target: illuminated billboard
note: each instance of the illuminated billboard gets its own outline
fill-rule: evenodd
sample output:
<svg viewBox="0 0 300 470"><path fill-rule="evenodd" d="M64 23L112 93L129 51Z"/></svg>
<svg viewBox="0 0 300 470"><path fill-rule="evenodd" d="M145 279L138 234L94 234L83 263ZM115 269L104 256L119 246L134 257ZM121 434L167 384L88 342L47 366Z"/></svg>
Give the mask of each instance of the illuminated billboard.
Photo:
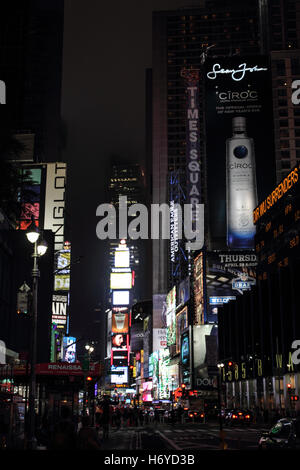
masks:
<svg viewBox="0 0 300 470"><path fill-rule="evenodd" d="M55 264L54 287L54 291L70 291L70 272L71 254L70 249L62 249L57 252L55 256Z"/></svg>
<svg viewBox="0 0 300 470"><path fill-rule="evenodd" d="M204 293L204 266L203 253L201 253L194 259L194 272L193 270L194 278L194 294L195 310L194 325L203 325L205 321L205 316Z"/></svg>
<svg viewBox="0 0 300 470"><path fill-rule="evenodd" d="M44 229L48 229L54 231L54 247L55 251L63 249L64 241L64 222L65 200L66 176L66 163L61 162L47 163L47 171L45 195Z"/></svg>
<svg viewBox="0 0 300 470"><path fill-rule="evenodd" d="M185 304L188 301L190 297L190 279L191 278L187 277L182 281L180 282L178 292L177 302L178 306Z"/></svg>
<svg viewBox="0 0 300 470"><path fill-rule="evenodd" d="M112 272L110 275L110 288L113 289L131 289L132 287L132 276L131 272Z"/></svg>
<svg viewBox="0 0 300 470"><path fill-rule="evenodd" d="M129 338L127 334L123 334L118 333L114 334L113 333L111 340L112 348L113 350L122 349L127 349L129 344L128 345Z"/></svg>
<svg viewBox="0 0 300 470"><path fill-rule="evenodd" d="M173 287L166 297L166 314L167 336L167 346L169 346L173 344L175 344L176 340L176 313L175 315L176 307L176 287Z"/></svg>
<svg viewBox="0 0 300 470"><path fill-rule="evenodd" d="M128 350L126 349L113 349L111 352L111 365L116 367L127 366L128 366L129 361L128 358Z"/></svg>
<svg viewBox="0 0 300 470"><path fill-rule="evenodd" d="M185 308L176 314L176 353L180 353L180 346L181 335L184 330L188 327L188 310L186 306Z"/></svg>
<svg viewBox="0 0 300 470"><path fill-rule="evenodd" d="M116 384L124 384L128 383L128 367L119 367L111 366L111 383Z"/></svg>
<svg viewBox="0 0 300 470"><path fill-rule="evenodd" d="M66 335L63 339L63 361L65 362L74 363L76 360L76 338L74 337L66 337Z"/></svg>
<svg viewBox="0 0 300 470"><path fill-rule="evenodd" d="M36 167L25 167L20 170L21 188L19 199L21 207L20 218L18 222L18 228L22 230L26 230L31 223L33 217L37 226L39 226L40 213L41 201L41 188L43 173L43 169Z"/></svg>
<svg viewBox="0 0 300 470"><path fill-rule="evenodd" d="M200 71L196 69L184 69L180 72L184 80L186 99L186 149L187 193L187 198L186 203L192 205L192 228L195 232L197 216L199 216L197 212L197 207L201 202L201 196L202 190L201 186L200 159L200 128L199 103L200 99L199 88L199 82L201 78Z"/></svg>
<svg viewBox="0 0 300 470"><path fill-rule="evenodd" d="M52 298L52 323L53 323L61 325L65 325L67 321L68 296L66 295L53 295Z"/></svg>
<svg viewBox="0 0 300 470"><path fill-rule="evenodd" d="M126 313L120 313L116 314L112 314L112 333L128 333L129 323L129 315Z"/></svg>
<svg viewBox="0 0 300 470"><path fill-rule="evenodd" d="M275 164L272 109L272 86L269 59L263 56L232 56L224 57L208 58L205 63L206 139L208 198L210 202L210 232L213 249L224 249L227 245L228 249L253 249L255 230L252 213L257 204L275 185Z"/></svg>
<svg viewBox="0 0 300 470"><path fill-rule="evenodd" d="M114 256L114 266L117 267L122 267L129 268L130 266L130 253L129 249L125 249L123 248L122 250L116 249Z"/></svg>
<svg viewBox="0 0 300 470"><path fill-rule="evenodd" d="M112 293L112 304L115 306L119 305L122 306L129 305L129 301L130 295L128 290L114 290Z"/></svg>

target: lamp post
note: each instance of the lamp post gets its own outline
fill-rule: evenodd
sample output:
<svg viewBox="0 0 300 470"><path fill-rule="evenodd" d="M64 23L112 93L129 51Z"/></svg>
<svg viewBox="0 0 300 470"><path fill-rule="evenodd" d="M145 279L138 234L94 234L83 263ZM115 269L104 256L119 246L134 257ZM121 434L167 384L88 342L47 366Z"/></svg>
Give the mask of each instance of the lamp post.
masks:
<svg viewBox="0 0 300 470"><path fill-rule="evenodd" d="M85 366L84 375L84 399L83 412L85 415L86 411L86 405L87 389L87 385L86 383L87 371ZM94 350L94 346L92 344L88 344L88 342L85 346L88 356L88 362L87 360L88 366L88 372L90 368L90 363L91 355ZM88 411L90 411L90 405L89 396L88 399Z"/></svg>
<svg viewBox="0 0 300 470"><path fill-rule="evenodd" d="M219 420L220 440L220 445L221 449L226 450L227 446L224 439L225 437L223 429L223 424L221 410L222 412L221 397L221 372L224 367L224 363L218 363L217 365L219 370L218 377L217 375L218 385L218 398L219 416Z"/></svg>
<svg viewBox="0 0 300 470"><path fill-rule="evenodd" d="M29 242L34 245L33 258L32 281L32 328L31 326L32 337L30 361L29 399L29 421L28 444L29 449L33 449L34 445L35 423L35 409L36 387L36 373L37 327L37 310L38 288L38 279L40 275L38 264L38 258L46 253L47 249L47 243L43 240L38 241L40 237L40 232L33 219L29 227L26 232L26 236Z"/></svg>

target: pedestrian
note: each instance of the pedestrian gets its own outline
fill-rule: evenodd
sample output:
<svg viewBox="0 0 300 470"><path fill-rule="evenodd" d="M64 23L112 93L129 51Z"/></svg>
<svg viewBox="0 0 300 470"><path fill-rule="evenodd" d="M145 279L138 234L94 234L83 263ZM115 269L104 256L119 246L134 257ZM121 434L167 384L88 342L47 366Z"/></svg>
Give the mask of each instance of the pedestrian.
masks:
<svg viewBox="0 0 300 470"><path fill-rule="evenodd" d="M265 408L264 411L263 416L264 414L264 422L266 425L269 421L269 412L267 408Z"/></svg>
<svg viewBox="0 0 300 470"><path fill-rule="evenodd" d="M54 427L52 435L50 441L49 446L51 450L71 450L76 448L77 441L76 430L74 424L71 419L70 415L71 415L70 411L68 407L61 407L61 417Z"/></svg>
<svg viewBox="0 0 300 470"><path fill-rule="evenodd" d="M108 438L109 434L109 430L110 412L110 407L109 398L105 395L100 405L102 409L102 422L103 434L103 438L104 440Z"/></svg>
<svg viewBox="0 0 300 470"><path fill-rule="evenodd" d="M78 434L78 449L81 450L100 450L101 447L96 430L90 426L90 417L87 415L82 417L82 426Z"/></svg>
<svg viewBox="0 0 300 470"><path fill-rule="evenodd" d="M143 426L144 418L144 414L142 409L140 409L139 412L139 416L140 426Z"/></svg>
<svg viewBox="0 0 300 470"><path fill-rule="evenodd" d="M159 411L156 409L155 408L154 415L154 421L155 425L157 425L159 421Z"/></svg>
<svg viewBox="0 0 300 470"><path fill-rule="evenodd" d="M116 430L117 431L120 429L121 425L121 413L119 408L116 408L115 414L115 418Z"/></svg>

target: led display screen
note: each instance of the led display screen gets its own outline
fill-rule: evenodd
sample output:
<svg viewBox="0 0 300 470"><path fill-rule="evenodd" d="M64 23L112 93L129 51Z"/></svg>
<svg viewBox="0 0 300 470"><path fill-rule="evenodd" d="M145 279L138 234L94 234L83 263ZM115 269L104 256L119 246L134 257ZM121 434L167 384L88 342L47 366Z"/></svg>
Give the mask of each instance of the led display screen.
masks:
<svg viewBox="0 0 300 470"><path fill-rule="evenodd" d="M119 313L117 314L113 314L112 317L112 333L127 333L128 331L128 327L129 315L126 313Z"/></svg>
<svg viewBox="0 0 300 470"><path fill-rule="evenodd" d="M111 383L116 384L123 384L128 383L128 367L119 367L111 366Z"/></svg>
<svg viewBox="0 0 300 470"><path fill-rule="evenodd" d="M180 341L182 332L188 327L188 310L186 306L185 308L176 315L176 352L179 353L180 351Z"/></svg>
<svg viewBox="0 0 300 470"><path fill-rule="evenodd" d="M132 276L131 272L114 272L110 274L110 288L113 289L131 289L132 287Z"/></svg>
<svg viewBox="0 0 300 470"><path fill-rule="evenodd" d="M74 337L64 337L63 340L63 361L65 362L74 363L76 360L76 338Z"/></svg>
<svg viewBox="0 0 300 470"><path fill-rule="evenodd" d="M126 334L121 334L117 333L112 335L112 349L127 349L127 346L128 338Z"/></svg>
<svg viewBox="0 0 300 470"><path fill-rule="evenodd" d="M124 306L125 305L129 305L129 291L127 290L119 290L121 291L114 290L113 293L113 302L112 302L114 306L116 305L120 305Z"/></svg>
<svg viewBox="0 0 300 470"><path fill-rule="evenodd" d="M116 250L115 253L115 258L114 263L115 267L125 267L125 268L130 266L130 253L129 249L125 250L121 250L123 251Z"/></svg>

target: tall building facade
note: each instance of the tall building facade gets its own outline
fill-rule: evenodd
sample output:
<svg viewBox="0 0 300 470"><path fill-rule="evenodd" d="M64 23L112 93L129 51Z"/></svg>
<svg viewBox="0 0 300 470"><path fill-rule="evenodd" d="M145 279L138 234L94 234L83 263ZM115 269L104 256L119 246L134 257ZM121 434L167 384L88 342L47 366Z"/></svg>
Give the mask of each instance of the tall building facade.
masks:
<svg viewBox="0 0 300 470"><path fill-rule="evenodd" d="M6 93L6 105L1 107L1 127L16 135L28 146L34 146L34 160L37 162L60 161L61 130L60 109L62 71L63 28L64 18L64 1L44 1L30 0L23 1L15 0L6 3L2 7L0 23L1 34L0 43L0 80L5 83Z"/></svg>
<svg viewBox="0 0 300 470"><path fill-rule="evenodd" d="M127 197L127 208L134 204L145 204L145 176L143 168L139 164L131 163L120 163L116 162L111 164L111 172L109 184L110 202L114 207L118 214L119 206L119 196ZM145 271L145 245L144 241L139 239L135 240L127 239L127 245L130 251L130 267L135 273L135 284L133 287L133 297L132 301L135 302L143 298L147 289L144 285L145 281L143 274ZM114 267L114 256L115 248L119 245L119 240L112 240L109 242L110 248L110 267ZM133 217L128 217L128 224ZM117 229L118 232L118 224Z"/></svg>
<svg viewBox="0 0 300 470"><path fill-rule="evenodd" d="M168 201L168 172L179 170L186 174L186 96L185 87L181 72L185 68L202 69L202 57L208 47L213 46L209 54L216 56L225 56L239 54L246 55L259 53L259 14L256 1L245 4L233 1L231 2L206 2L205 8L201 9L160 12L153 14L153 70L152 74L153 86L153 138L152 147L153 165L152 169L153 179L153 203L161 204ZM158 294L167 292L167 266L168 248L165 240L153 241L153 292ZM202 192L201 197L202 202L206 202L206 174L204 108L204 87L200 85L199 94L200 131L199 129L201 181Z"/></svg>

